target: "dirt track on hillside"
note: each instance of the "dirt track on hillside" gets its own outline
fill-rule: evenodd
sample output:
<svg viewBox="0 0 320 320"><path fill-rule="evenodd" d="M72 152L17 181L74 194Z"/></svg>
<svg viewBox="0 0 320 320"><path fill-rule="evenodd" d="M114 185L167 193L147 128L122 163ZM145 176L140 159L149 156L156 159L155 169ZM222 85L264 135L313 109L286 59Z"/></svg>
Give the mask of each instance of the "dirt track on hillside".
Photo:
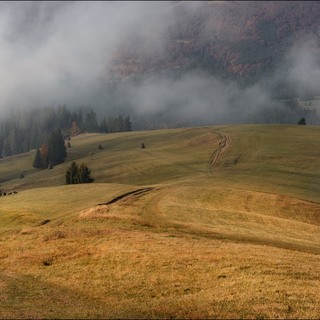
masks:
<svg viewBox="0 0 320 320"><path fill-rule="evenodd" d="M214 150L209 159L209 162L210 168L218 165L218 164L222 157L222 154L229 148L232 143L232 141L231 136L223 134L217 132L213 132L221 137L220 143L219 141L219 146Z"/></svg>
<svg viewBox="0 0 320 320"><path fill-rule="evenodd" d="M124 201L128 199L130 196L130 198L134 198L136 199L149 192L155 188L149 187L147 188L143 188L132 191L126 193L116 197L109 201L108 202L99 204L100 205L108 205L113 204L120 201L120 200Z"/></svg>

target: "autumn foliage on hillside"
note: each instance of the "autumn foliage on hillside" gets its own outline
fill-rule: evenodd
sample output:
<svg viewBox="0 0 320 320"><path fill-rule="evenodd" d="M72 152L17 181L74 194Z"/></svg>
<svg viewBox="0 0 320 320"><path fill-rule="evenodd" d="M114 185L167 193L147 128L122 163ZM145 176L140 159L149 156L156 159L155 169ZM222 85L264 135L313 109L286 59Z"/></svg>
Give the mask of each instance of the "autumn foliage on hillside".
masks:
<svg viewBox="0 0 320 320"><path fill-rule="evenodd" d="M128 42L116 54L111 72L124 77L132 74L168 70L177 70L204 69L212 74L229 78L248 77L253 79L257 76L274 69L293 42L308 34L316 34L320 21L320 2L283 2L279 1L257 2L212 2L203 2L196 10L191 13L186 9L188 2L175 7L174 12L177 22L168 29L164 52L140 50L140 47L135 45L136 39Z"/></svg>

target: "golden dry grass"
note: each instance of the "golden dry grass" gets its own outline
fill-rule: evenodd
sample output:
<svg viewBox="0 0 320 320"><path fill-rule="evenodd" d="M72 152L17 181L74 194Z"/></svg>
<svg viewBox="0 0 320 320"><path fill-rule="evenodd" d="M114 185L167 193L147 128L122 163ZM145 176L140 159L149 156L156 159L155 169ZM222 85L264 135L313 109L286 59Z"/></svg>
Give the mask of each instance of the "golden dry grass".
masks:
<svg viewBox="0 0 320 320"><path fill-rule="evenodd" d="M18 194L0 198L0 318L286 318L318 318L320 313L320 299L318 293L320 285L320 202L319 185L320 177L319 128L287 126L223 126L225 127L169 130L108 135L84 135L74 139L68 160L86 161L92 169L97 181L89 185L63 186L63 173L69 162L53 169L31 174L23 181L10 179L1 186L19 190ZM210 165L211 156L220 148L221 135L231 136L231 144L222 151L217 161ZM10 176L15 165L0 169ZM102 152L94 151L98 143L105 145ZM141 139L146 143L146 150L138 149Z"/></svg>
<svg viewBox="0 0 320 320"><path fill-rule="evenodd" d="M117 229L115 224L104 223L104 228L62 228L58 231L47 230L47 237L38 231L22 235L20 239L7 238L1 252L13 252L7 257L1 256L1 264L4 270L1 274L2 285L1 310L2 317L11 316L22 318L37 317L64 317L141 318L212 318L317 318L320 308L318 295L319 281L319 256L311 254L265 246L239 243L169 232L155 232L136 230Z"/></svg>

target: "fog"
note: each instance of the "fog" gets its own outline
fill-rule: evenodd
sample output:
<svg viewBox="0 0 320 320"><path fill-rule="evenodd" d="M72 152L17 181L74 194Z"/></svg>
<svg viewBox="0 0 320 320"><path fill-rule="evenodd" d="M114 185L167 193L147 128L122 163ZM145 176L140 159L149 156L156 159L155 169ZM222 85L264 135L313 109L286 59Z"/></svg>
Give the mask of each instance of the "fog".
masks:
<svg viewBox="0 0 320 320"><path fill-rule="evenodd" d="M288 52L285 64L287 72L287 78L290 83L292 83L296 90L298 95L300 96L304 94L304 92L319 92L320 86L320 53L319 38L311 35L307 35L304 39L296 42L293 46Z"/></svg>
<svg viewBox="0 0 320 320"><path fill-rule="evenodd" d="M90 106L100 111L113 113L123 111L137 115L166 114L195 124L212 123L234 123L245 122L256 113L277 106L269 89L283 79L297 90L298 95L308 90L317 91L320 78L319 58L320 48L317 39L309 36L288 50L283 66L273 74L259 82L244 88L235 82L219 79L204 73L192 71L175 78L151 73L137 80L126 79L111 90L106 88L110 81L110 68L119 49L131 40L133 51L151 55L156 51L159 56L165 50L169 29L179 22L174 14L174 7L181 4L177 2L79 2L0 2L0 84L0 116L13 108L27 108L37 106ZM197 2L188 2L183 4L186 9L186 14L195 14L201 5ZM207 29L203 31L202 38L208 33Z"/></svg>
<svg viewBox="0 0 320 320"><path fill-rule="evenodd" d="M235 82L229 81L222 81L201 72L191 72L178 79L167 78L156 76L147 76L137 83L128 81L123 83L116 93L121 106L128 105L132 106L136 114L142 114L146 116L157 115L166 115L166 119L177 119L186 123L199 124L237 123L245 121L262 108L266 108L273 107L275 103L270 99L268 94L258 85L245 88L240 88Z"/></svg>
<svg viewBox="0 0 320 320"><path fill-rule="evenodd" d="M119 45L128 39L134 32L146 37L145 45L154 45L151 38L144 35L147 31L152 33L160 24L161 14L156 3L114 2L83 2L0 2L0 43L1 47L0 60L0 79L2 86L0 93L0 105L1 111L11 107L19 106L26 107L34 105L83 104L92 104L92 92L96 87L100 79L105 77L110 61Z"/></svg>

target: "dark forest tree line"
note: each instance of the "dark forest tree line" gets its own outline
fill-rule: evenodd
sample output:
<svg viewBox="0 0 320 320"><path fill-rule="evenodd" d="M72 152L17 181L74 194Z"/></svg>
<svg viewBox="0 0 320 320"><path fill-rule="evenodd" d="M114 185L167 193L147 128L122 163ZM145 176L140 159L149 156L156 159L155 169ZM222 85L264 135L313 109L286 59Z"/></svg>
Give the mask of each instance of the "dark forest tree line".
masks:
<svg viewBox="0 0 320 320"><path fill-rule="evenodd" d="M53 166L62 163L65 159L67 155L65 143L64 138L60 129L57 129L52 132L50 136L47 144L43 143L41 147L37 149L33 164L33 167L38 168L53 168Z"/></svg>
<svg viewBox="0 0 320 320"><path fill-rule="evenodd" d="M94 132L109 133L127 131L132 131L132 124L129 116L98 117L92 109L88 109L84 111L80 109L72 110L67 109L64 105L58 108L44 108L21 110L13 112L8 116L0 121L0 157L5 157L28 151L32 149L40 149L41 156L44 163L42 167L50 164L45 161L50 135L56 130L60 129L64 138L86 132ZM301 107L300 103L295 99L289 99L285 101L280 101L276 99L273 107L269 106L257 109L242 123L269 123L296 124L301 118L305 118L307 125L320 125L320 120L315 110L310 110ZM174 128L184 126L191 126L195 124L192 120L185 119L183 112L177 115L166 110L154 114L146 115L141 115L135 118L135 130L147 130L165 128ZM209 114L208 119L201 123L195 125L205 125L216 124L214 117ZM230 123L227 114L225 120L218 119L219 123Z"/></svg>
<svg viewBox="0 0 320 320"><path fill-rule="evenodd" d="M26 152L32 149L38 149L44 144L48 145L51 135L55 130L60 129L64 138L86 132L101 132L106 133L113 132L132 131L132 125L129 115L125 117L121 116L98 119L97 114L91 109L84 113L81 108L71 112L65 105L56 108L39 108L24 110L17 110L9 115L5 118L0 120L0 158Z"/></svg>

